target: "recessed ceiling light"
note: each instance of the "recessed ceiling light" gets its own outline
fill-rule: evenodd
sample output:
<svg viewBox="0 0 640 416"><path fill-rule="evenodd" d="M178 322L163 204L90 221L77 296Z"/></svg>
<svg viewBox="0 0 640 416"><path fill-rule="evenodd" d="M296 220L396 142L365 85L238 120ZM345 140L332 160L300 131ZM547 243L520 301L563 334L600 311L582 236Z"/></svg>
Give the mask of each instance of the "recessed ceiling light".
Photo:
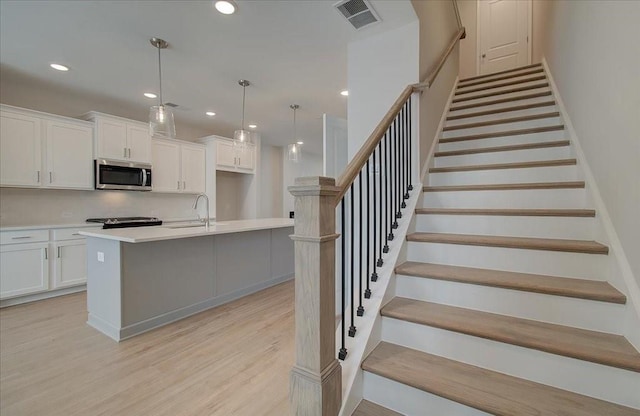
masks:
<svg viewBox="0 0 640 416"><path fill-rule="evenodd" d="M216 113L211 111L207 111L205 114L210 117L215 116L216 114Z"/></svg>
<svg viewBox="0 0 640 416"><path fill-rule="evenodd" d="M149 92L144 93L144 95L146 98L154 99L152 98L157 98L157 95L153 93Z"/></svg>
<svg viewBox="0 0 640 416"><path fill-rule="evenodd" d="M348 96L349 94L348 90L344 90L339 93L343 96Z"/></svg>
<svg viewBox="0 0 640 416"><path fill-rule="evenodd" d="M59 71L63 71L65 72L69 70L70 69L66 66L59 64L54 63L50 64L50 67Z"/></svg>
<svg viewBox="0 0 640 416"><path fill-rule="evenodd" d="M257 125L253 124L249 124L248 127L252 129L258 128L257 127Z"/></svg>
<svg viewBox="0 0 640 416"><path fill-rule="evenodd" d="M297 141L298 146L299 145L303 145L305 143L302 141Z"/></svg>
<svg viewBox="0 0 640 416"><path fill-rule="evenodd" d="M215 8L221 13L227 15L233 14L236 10L236 5L234 1L230 0L219 0L215 2Z"/></svg>

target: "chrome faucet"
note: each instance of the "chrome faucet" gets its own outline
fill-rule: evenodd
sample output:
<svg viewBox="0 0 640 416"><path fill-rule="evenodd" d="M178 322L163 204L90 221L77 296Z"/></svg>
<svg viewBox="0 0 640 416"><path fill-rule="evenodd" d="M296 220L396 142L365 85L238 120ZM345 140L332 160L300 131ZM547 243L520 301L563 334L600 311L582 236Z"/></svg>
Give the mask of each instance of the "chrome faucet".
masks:
<svg viewBox="0 0 640 416"><path fill-rule="evenodd" d="M210 225L209 210L209 199L207 195L203 193L199 193L201 194L198 194L195 201L193 205L193 207L194 211L197 207L198 202L202 196L205 200L206 204L206 216L204 220L205 225L208 230Z"/></svg>

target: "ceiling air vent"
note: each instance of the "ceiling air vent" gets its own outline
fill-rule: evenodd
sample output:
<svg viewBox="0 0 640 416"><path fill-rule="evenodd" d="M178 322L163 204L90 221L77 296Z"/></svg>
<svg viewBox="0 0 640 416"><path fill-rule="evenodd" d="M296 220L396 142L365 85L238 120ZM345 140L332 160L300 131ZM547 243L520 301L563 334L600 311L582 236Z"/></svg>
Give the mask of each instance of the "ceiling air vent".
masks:
<svg viewBox="0 0 640 416"><path fill-rule="evenodd" d="M163 104L169 107L175 108L179 107L179 105L171 102L167 102Z"/></svg>
<svg viewBox="0 0 640 416"><path fill-rule="evenodd" d="M378 22L381 20L367 0L344 0L334 5L341 13L352 25L356 29L360 29L371 24Z"/></svg>

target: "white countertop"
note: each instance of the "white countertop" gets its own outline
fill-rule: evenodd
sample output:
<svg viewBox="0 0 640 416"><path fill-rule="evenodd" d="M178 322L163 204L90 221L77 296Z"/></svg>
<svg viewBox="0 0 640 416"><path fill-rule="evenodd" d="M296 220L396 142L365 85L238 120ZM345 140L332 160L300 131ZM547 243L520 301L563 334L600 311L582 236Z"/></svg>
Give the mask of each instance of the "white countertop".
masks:
<svg viewBox="0 0 640 416"><path fill-rule="evenodd" d="M188 227L194 223L186 223L184 224L176 223L159 226L126 228L91 231L81 231L80 234L87 237L91 237L107 239L130 243L140 243L165 240L186 238L260 230L277 228L294 227L294 220L285 218L267 218L265 219L259 219L228 221L220 222L212 222L208 230L204 226L198 227Z"/></svg>
<svg viewBox="0 0 640 416"><path fill-rule="evenodd" d="M46 224L32 225L10 226L0 226L0 231L22 231L46 229L54 229L77 228L92 228L101 227L101 225L96 223L88 223L83 223L57 224Z"/></svg>

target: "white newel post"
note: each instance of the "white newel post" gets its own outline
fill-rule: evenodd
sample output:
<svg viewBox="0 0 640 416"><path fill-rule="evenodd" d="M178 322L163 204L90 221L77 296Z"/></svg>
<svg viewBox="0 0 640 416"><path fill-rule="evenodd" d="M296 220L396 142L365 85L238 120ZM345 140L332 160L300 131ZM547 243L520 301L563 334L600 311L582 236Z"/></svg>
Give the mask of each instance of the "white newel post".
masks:
<svg viewBox="0 0 640 416"><path fill-rule="evenodd" d="M341 408L342 383L341 366L336 358L335 343L335 241L339 236L335 232L335 199L338 192L333 178L321 177L296 178L295 185L288 188L295 199L295 223L293 239L295 248L295 363L291 372L290 385L291 414L298 416L336 416Z"/></svg>

